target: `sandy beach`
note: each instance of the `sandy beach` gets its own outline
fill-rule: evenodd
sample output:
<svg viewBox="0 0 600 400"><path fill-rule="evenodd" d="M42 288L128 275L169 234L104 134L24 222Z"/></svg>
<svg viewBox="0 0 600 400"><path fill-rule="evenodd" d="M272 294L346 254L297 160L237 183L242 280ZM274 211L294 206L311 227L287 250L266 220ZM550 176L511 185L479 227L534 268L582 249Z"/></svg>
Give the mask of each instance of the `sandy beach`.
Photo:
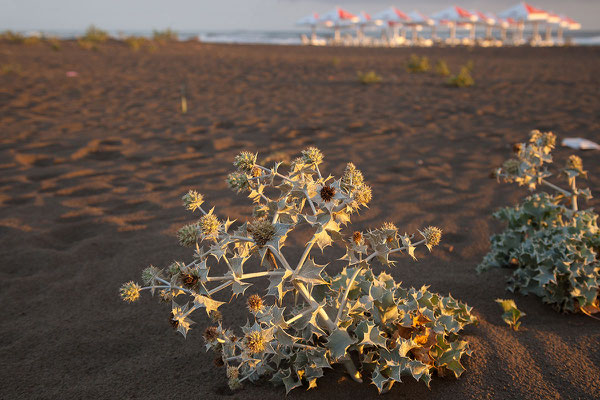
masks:
<svg viewBox="0 0 600 400"><path fill-rule="evenodd" d="M225 182L234 156L243 149L258 153L261 160L293 158L308 145L318 146L326 156L323 170L339 176L348 160L356 163L374 189L370 208L354 218L353 229L366 229L390 220L407 233L434 223L444 230L442 245L414 262L404 257L389 273L408 286L430 285L431 291L452 295L472 306L481 323L464 331L475 352L463 362L467 370L460 379L438 378L428 387L409 378L386 396L398 399L600 399L600 322L583 315L560 315L538 298L506 293L504 270L477 276L474 269L489 249L489 236L503 227L490 216L499 207L511 205L527 194L527 190L491 180L488 173L510 156L512 143L526 140L530 129L551 130L559 137L583 137L600 142L600 48L446 48L422 49L328 48L245 45L216 45L188 42L159 46L155 52L137 51L117 42L102 44L97 52L81 49L73 42L64 42L59 52L42 45L0 44L0 65L11 65L17 70L0 73L0 326L0 398L73 399L143 398L150 399L281 399L286 391L266 383L230 392L224 370L213 366L214 354L205 352L201 334L211 322L200 313L191 316L196 323L186 339L174 332L168 322L170 307L147 295L138 304L126 305L117 294L122 282L139 279L140 270L151 264L163 267L175 260L191 260L192 251L179 246L174 232L195 218L181 207L181 196L191 188L203 193L219 215L246 221L251 215L251 201L229 190ZM340 367L320 378L317 390L295 389L289 399L320 399L377 398L374 385L353 383ZM428 56L432 65L443 58L454 73L470 59L473 63L474 88L448 88L441 76L407 73L406 63L411 53ZM495 298L513 298L526 315L520 332L511 331L503 321ZM237 329L250 317L241 298L223 307L224 325ZM600 165L597 152L577 152L589 173L589 185L595 195L600 187ZM356 73L374 69L384 80L380 84L360 85ZM302 236L290 238L286 250L292 258L300 257ZM185 85L189 112L180 113L181 85ZM339 255L339 248L316 258L321 265ZM558 147L555 160L561 165L572 151ZM329 274L340 271L342 264L331 262ZM599 209L600 196L585 205Z"/></svg>

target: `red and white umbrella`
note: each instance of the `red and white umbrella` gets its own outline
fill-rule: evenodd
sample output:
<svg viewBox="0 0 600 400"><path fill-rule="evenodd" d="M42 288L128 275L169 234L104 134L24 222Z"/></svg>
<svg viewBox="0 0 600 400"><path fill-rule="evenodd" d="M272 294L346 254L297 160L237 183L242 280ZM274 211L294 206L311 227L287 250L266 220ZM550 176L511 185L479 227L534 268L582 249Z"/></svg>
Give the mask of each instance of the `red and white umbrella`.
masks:
<svg viewBox="0 0 600 400"><path fill-rule="evenodd" d="M392 6L384 10L377 13L373 14L372 19L377 25L383 25L384 23L389 25L400 24L408 22L410 19L406 14L396 8Z"/></svg>
<svg viewBox="0 0 600 400"><path fill-rule="evenodd" d="M552 29L555 25L558 29L559 28L562 21L563 21L561 17L558 15L551 12L548 12L547 14L545 32L545 40L548 44L552 42Z"/></svg>
<svg viewBox="0 0 600 400"><path fill-rule="evenodd" d="M363 41L365 37L364 34L364 28L372 24L373 22L371 15L363 11L361 11L358 16L358 19L354 21L347 21L344 25L348 26L352 25L356 26L357 32L357 39L359 43Z"/></svg>
<svg viewBox="0 0 600 400"><path fill-rule="evenodd" d="M432 40L435 36L435 20L427 16L416 10L414 10L407 14L409 21L404 24L412 27L413 42L417 37L418 33L422 28L424 26L432 26Z"/></svg>
<svg viewBox="0 0 600 400"><path fill-rule="evenodd" d="M494 15L490 13L485 13L478 11L473 12L478 18L478 23L486 28L485 38L489 41L492 37L492 31L495 25L496 26L498 22L498 18Z"/></svg>
<svg viewBox="0 0 600 400"><path fill-rule="evenodd" d="M381 26L387 26L392 29L393 33L392 34L393 40L396 41L398 36L398 28L402 27L406 23L410 20L408 16L404 13L393 6L388 8L377 13L373 14L372 19L376 25ZM403 38L405 36L404 29L402 34Z"/></svg>
<svg viewBox="0 0 600 400"><path fill-rule="evenodd" d="M312 14L308 15L300 19L296 22L296 25L301 26L310 26L311 28L311 41L315 41L316 39L316 27L319 23L319 16L316 12Z"/></svg>
<svg viewBox="0 0 600 400"><path fill-rule="evenodd" d="M544 21L547 19L548 13L541 9L532 6L524 2L522 2L513 6L498 14L499 18L510 18L516 21L522 21L526 22L537 21Z"/></svg>
<svg viewBox="0 0 600 400"><path fill-rule="evenodd" d="M473 23L477 21L478 19L477 15L457 6L452 6L431 16L440 24L447 25L450 29L450 40L453 44L456 39L456 25L469 25L472 31L471 36L474 36L474 27Z"/></svg>
<svg viewBox="0 0 600 400"><path fill-rule="evenodd" d="M557 33L557 41L562 42L563 40L563 31L564 29L571 30L577 30L581 29L581 24L570 18L565 16L560 16L561 20L558 26Z"/></svg>
<svg viewBox="0 0 600 400"><path fill-rule="evenodd" d="M340 39L340 28L347 26L351 22L358 22L359 17L339 7L337 7L324 14L319 18L319 22L325 26L330 28L334 28L335 33L334 36L334 40L339 43Z"/></svg>
<svg viewBox="0 0 600 400"><path fill-rule="evenodd" d="M562 17L564 23L568 30L580 30L581 28L581 24L572 19L568 17Z"/></svg>
<svg viewBox="0 0 600 400"><path fill-rule="evenodd" d="M523 41L524 23L531 23L533 26L533 30L532 41L538 41L538 37L539 21L546 21L548 17L548 12L530 5L527 3L523 2L513 6L498 14L499 17L504 18L510 18L518 22L519 41Z"/></svg>

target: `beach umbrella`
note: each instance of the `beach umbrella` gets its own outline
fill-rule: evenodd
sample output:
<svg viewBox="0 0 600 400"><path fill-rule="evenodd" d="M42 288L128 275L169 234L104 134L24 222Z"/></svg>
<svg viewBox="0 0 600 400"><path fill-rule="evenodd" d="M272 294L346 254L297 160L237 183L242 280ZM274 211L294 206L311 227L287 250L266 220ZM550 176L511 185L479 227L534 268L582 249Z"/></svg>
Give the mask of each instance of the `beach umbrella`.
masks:
<svg viewBox="0 0 600 400"><path fill-rule="evenodd" d="M402 26L405 23L409 21L409 17L404 13L393 6L372 15L372 20L375 24L380 26L385 25L393 29L393 36L395 40L398 35L398 28Z"/></svg>
<svg viewBox="0 0 600 400"><path fill-rule="evenodd" d="M316 26L318 25L319 21L319 16L316 12L312 14L308 15L300 19L296 22L296 25L301 26L310 26L311 28L311 40L313 43L316 39Z"/></svg>
<svg viewBox="0 0 600 400"><path fill-rule="evenodd" d="M347 26L349 22L358 22L359 17L346 11L339 7L337 7L322 15L318 20L319 22L327 27L334 29L334 42L339 43L341 39L340 36L340 28Z"/></svg>
<svg viewBox="0 0 600 400"><path fill-rule="evenodd" d="M431 36L433 40L435 37L435 21L431 18L430 18L416 10L414 10L407 14L407 17L410 19L405 24L412 27L412 33L413 41L417 40L418 31L422 29L423 26L428 26L432 27L432 32Z"/></svg>
<svg viewBox="0 0 600 400"><path fill-rule="evenodd" d="M450 42L453 43L456 41L456 25L466 26L470 26L472 31L474 27L473 23L477 21L478 17L474 14L464 9L457 6L452 6L431 16L434 19L439 23L443 25L447 25L450 29Z"/></svg>
<svg viewBox="0 0 600 400"><path fill-rule="evenodd" d="M507 29L511 26L515 26L517 25L516 21L513 20L509 18L505 19L499 18L497 18L497 24L500 29L500 35L502 43L506 42L507 38Z"/></svg>
<svg viewBox="0 0 600 400"><path fill-rule="evenodd" d="M546 20L545 35L545 42L549 44L553 43L552 42L552 30L553 26L559 26L562 21L562 19L559 15L549 12L548 11L548 16Z"/></svg>
<svg viewBox="0 0 600 400"><path fill-rule="evenodd" d="M372 24L372 20L371 15L363 11L361 11L359 15L358 21L355 23L357 27L357 39L359 43L363 42L365 37L364 32L364 28L369 25Z"/></svg>
<svg viewBox="0 0 600 400"><path fill-rule="evenodd" d="M485 37L486 41L492 39L492 33L493 27L497 25L498 21L497 17L490 13L485 13L477 11L473 13L477 15L479 23L486 28Z"/></svg>
<svg viewBox="0 0 600 400"><path fill-rule="evenodd" d="M513 6L498 14L499 17L504 18L509 18L515 20L518 24L517 26L519 34L518 38L522 43L523 39L524 23L531 23L533 27L532 41L534 42L538 40L539 21L545 21L548 17L548 13L538 8L536 8L524 2L522 2Z"/></svg>
<svg viewBox="0 0 600 400"><path fill-rule="evenodd" d="M561 42L563 41L563 31L564 29L571 30L580 30L581 28L581 24L570 18L565 16L561 16L561 21L559 24L557 31L557 40Z"/></svg>

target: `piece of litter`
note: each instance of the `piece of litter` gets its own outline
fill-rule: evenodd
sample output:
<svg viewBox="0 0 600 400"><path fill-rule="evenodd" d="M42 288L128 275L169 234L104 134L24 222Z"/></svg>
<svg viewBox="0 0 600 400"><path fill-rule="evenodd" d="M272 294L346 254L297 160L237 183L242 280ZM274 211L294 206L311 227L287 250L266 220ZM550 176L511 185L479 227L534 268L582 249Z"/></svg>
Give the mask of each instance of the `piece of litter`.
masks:
<svg viewBox="0 0 600 400"><path fill-rule="evenodd" d="M76 77L78 76L78 72L74 71L67 71L66 73L66 77Z"/></svg>
<svg viewBox="0 0 600 400"><path fill-rule="evenodd" d="M570 147L574 149L589 150L600 150L600 145L587 139L581 138L566 138L562 140L562 146Z"/></svg>

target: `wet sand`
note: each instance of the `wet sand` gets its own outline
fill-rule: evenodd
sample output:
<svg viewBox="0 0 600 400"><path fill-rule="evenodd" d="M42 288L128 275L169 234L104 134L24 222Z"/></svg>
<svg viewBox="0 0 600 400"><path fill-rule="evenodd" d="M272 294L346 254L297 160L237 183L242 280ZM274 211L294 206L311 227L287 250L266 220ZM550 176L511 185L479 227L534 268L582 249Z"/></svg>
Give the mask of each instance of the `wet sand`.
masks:
<svg viewBox="0 0 600 400"><path fill-rule="evenodd" d="M21 72L0 74L0 357L1 399L127 398L280 399L285 391L265 383L233 393L228 390L224 371L213 366L213 353L205 353L201 332L211 323L199 313L187 341L168 324L169 307L148 296L130 306L118 298L119 284L134 278L149 264L164 266L175 260L192 259L190 250L179 247L174 232L194 218L181 207L180 196L192 187L203 193L219 215L246 220L251 216L250 201L228 190L224 181L234 156L242 149L259 152L261 157L293 156L308 145L316 145L327 155L323 170L338 176L350 159L363 171L375 194L371 206L352 222L357 230L391 221L409 233L432 223L444 229L443 245L413 262L403 257L389 273L409 286L431 285L433 292L449 293L473 306L481 324L463 332L476 352L464 362L467 372L459 379L434 379L430 390L409 378L386 396L395 398L442 399L591 399L600 397L600 322L581 315L560 315L534 297L514 296L504 290L505 272L496 270L477 277L474 269L489 249L489 236L503 227L489 217L498 207L513 204L527 191L488 179L489 171L510 156L511 144L526 139L530 129L551 130L561 137L580 136L600 142L600 48L515 49L363 49L217 45L186 43L160 47L154 52L134 52L120 43L105 44L95 53L66 42L57 53L47 47L0 44L0 65L17 64ZM376 398L374 385L354 383L337 367L319 380L317 390L295 389L288 398L323 399ZM435 74L408 74L405 65L411 52L429 56L431 64L443 58L453 71L471 59L476 86L468 89L447 88ZM502 321L497 298L512 297L527 315L519 332L512 332ZM600 163L596 152L581 152L593 193L600 187ZM250 317L240 300L224 307L225 326L238 327ZM356 72L373 69L385 79L381 84L365 86L357 83ZM181 84L186 86L189 111L184 115L179 112ZM556 160L562 164L571 151L558 148ZM301 255L292 246L285 248L291 259ZM331 263L330 275L340 270L340 263ZM592 199L587 205L600 208L600 199ZM77 71L78 77L67 78L66 71Z"/></svg>

